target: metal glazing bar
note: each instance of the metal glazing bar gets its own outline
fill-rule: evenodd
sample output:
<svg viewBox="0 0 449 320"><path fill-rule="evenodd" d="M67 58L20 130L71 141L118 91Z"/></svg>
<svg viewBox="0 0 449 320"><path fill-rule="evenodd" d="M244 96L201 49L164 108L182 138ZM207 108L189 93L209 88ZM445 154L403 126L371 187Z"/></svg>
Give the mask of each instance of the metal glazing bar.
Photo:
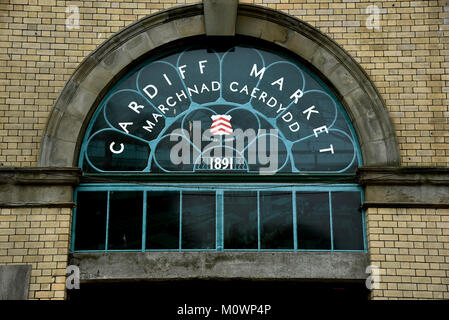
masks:
<svg viewBox="0 0 449 320"><path fill-rule="evenodd" d="M260 212L260 191L257 191L257 226L258 244L258 250L261 250L261 229Z"/></svg>
<svg viewBox="0 0 449 320"><path fill-rule="evenodd" d="M110 191L108 191L107 194L107 205L106 222L106 227L105 244L105 251L109 250L108 249L108 245L109 227L109 222L110 204Z"/></svg>
<svg viewBox="0 0 449 320"><path fill-rule="evenodd" d="M333 229L333 223L332 206L332 202L331 191L329 191L329 209L330 223L330 227L331 245L331 251L334 251L334 246Z"/></svg>
<svg viewBox="0 0 449 320"><path fill-rule="evenodd" d="M181 191L183 190L179 191L179 251L182 251L182 198L183 192Z"/></svg>
<svg viewBox="0 0 449 320"><path fill-rule="evenodd" d="M224 204L223 197L224 199L223 190L217 190L216 193L216 250L219 251L223 251L224 247Z"/></svg>
<svg viewBox="0 0 449 320"><path fill-rule="evenodd" d="M72 252L75 251L75 242L76 232L75 234L76 226L76 222L77 208L76 205L73 211L72 225L71 244L71 250ZM75 191L74 196L74 201L75 205L77 203L78 191Z"/></svg>
<svg viewBox="0 0 449 320"><path fill-rule="evenodd" d="M297 228L297 217L296 198L296 191L293 190L292 193L292 212L293 224L294 250L297 250L298 248Z"/></svg>
<svg viewBox="0 0 449 320"><path fill-rule="evenodd" d="M142 228L142 251L145 251L146 247L146 239L147 221L147 191L143 191L143 204Z"/></svg>

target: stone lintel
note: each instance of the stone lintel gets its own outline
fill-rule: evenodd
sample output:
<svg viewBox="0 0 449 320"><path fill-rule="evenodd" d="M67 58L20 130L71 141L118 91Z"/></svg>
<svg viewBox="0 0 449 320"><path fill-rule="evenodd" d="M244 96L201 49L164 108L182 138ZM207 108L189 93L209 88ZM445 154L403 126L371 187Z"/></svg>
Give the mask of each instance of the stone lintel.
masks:
<svg viewBox="0 0 449 320"><path fill-rule="evenodd" d="M70 264L79 265L81 281L112 280L137 280L141 279L152 280L201 279L244 279L265 280L288 279L292 280L311 279L337 279L358 280L367 278L365 271L369 263L367 253L362 252L267 252L131 252L114 252L110 253L72 253Z"/></svg>
<svg viewBox="0 0 449 320"><path fill-rule="evenodd" d="M14 167L0 167L0 207L73 207L73 187L79 184L79 178L82 171L78 168L59 168L37 167L20 168Z"/></svg>
<svg viewBox="0 0 449 320"><path fill-rule="evenodd" d="M364 207L427 208L449 208L449 168L445 167L360 167L358 170L359 182L365 189L365 198Z"/></svg>

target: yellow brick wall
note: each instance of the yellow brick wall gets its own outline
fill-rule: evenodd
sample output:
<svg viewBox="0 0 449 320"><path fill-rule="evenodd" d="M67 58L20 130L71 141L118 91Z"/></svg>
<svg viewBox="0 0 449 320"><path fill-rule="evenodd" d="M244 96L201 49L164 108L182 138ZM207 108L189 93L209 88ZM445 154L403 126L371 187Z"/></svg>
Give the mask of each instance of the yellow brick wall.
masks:
<svg viewBox="0 0 449 320"><path fill-rule="evenodd" d="M380 268L379 289L371 291L371 299L449 299L449 209L415 209L369 208L367 212L367 227L369 252L371 264Z"/></svg>
<svg viewBox="0 0 449 320"><path fill-rule="evenodd" d="M65 289L66 271L68 260L71 217L71 209L61 208L0 208L0 265L27 264L32 266L29 294L29 299L64 299L66 295Z"/></svg>
<svg viewBox="0 0 449 320"><path fill-rule="evenodd" d="M424 165L448 166L449 162L449 84L449 0L402 1L344 0L241 0L245 3L255 3L288 13L310 23L336 41L360 63L374 82L386 102L387 107L394 122L401 149L403 166ZM133 22L147 15L172 6L200 1L167 0L64 1L47 0L5 0L0 2L0 165L11 166L36 166L39 144L50 111L61 89L80 62L103 41ZM65 23L70 14L65 12L68 5L78 6L80 13L80 29L67 30ZM380 10L379 29L367 29L367 6L376 5Z"/></svg>

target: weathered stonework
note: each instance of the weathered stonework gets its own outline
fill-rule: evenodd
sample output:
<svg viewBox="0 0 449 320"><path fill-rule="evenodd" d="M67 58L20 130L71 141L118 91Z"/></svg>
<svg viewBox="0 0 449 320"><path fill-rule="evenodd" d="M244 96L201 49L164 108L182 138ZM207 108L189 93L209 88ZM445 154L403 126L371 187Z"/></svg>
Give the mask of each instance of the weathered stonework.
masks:
<svg viewBox="0 0 449 320"><path fill-rule="evenodd" d="M22 208L0 208L0 265L31 265L31 272L28 299L64 299L66 295L65 283L66 279L66 271L68 260L72 208L20 207Z"/></svg>
<svg viewBox="0 0 449 320"><path fill-rule="evenodd" d="M426 208L449 208L449 172L448 168L429 167L387 167L381 168L377 167L361 167L359 170L359 183L365 187L365 198L364 207L392 207L396 208L403 207L411 208L415 207Z"/></svg>
<svg viewBox="0 0 449 320"><path fill-rule="evenodd" d="M332 280L363 280L367 278L366 269L368 262L367 253L308 253L268 252L261 253L247 252L172 252L168 253L152 252L138 253L79 253L73 254L70 263L79 266L81 271L81 279L85 281L129 279L165 280L176 279L232 279L275 280L284 279L295 280L313 279Z"/></svg>
<svg viewBox="0 0 449 320"><path fill-rule="evenodd" d="M73 187L79 184L79 177L82 171L77 168L13 168L15 167L3 168L0 167L0 208L25 207L73 207Z"/></svg>

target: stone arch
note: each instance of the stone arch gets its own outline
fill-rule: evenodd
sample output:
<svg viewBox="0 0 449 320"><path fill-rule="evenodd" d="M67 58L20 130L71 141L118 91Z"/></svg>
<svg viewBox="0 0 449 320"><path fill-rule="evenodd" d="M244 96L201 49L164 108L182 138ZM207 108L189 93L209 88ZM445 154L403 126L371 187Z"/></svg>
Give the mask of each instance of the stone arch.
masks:
<svg viewBox="0 0 449 320"><path fill-rule="evenodd" d="M94 51L81 63L60 93L48 121L41 143L39 161L39 166L56 167L68 167L77 166L79 148L87 125L95 108L111 84L122 75L127 68L149 52L174 41L194 36L206 36L204 9L202 4L195 4L171 9L148 16L136 22L113 36ZM370 166L396 166L400 164L400 154L394 128L382 98L369 77L355 60L343 49L331 39L313 27L306 23L283 13L259 6L240 4L238 8L235 29L236 34L260 39L274 43L298 55L320 73L333 88L346 110L357 134L362 152L364 164Z"/></svg>

